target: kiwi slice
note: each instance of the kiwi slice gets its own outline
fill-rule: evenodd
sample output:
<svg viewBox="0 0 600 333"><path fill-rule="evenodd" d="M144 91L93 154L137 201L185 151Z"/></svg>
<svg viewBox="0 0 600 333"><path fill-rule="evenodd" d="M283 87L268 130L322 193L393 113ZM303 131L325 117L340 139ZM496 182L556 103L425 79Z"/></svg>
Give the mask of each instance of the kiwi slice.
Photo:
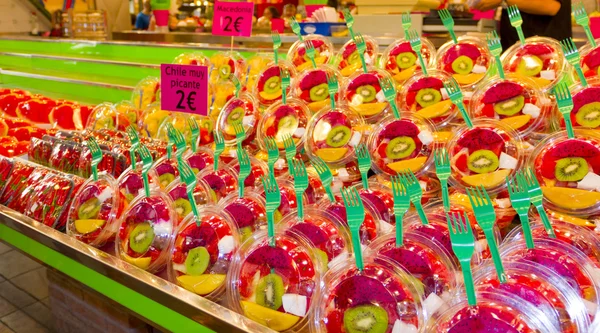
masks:
<svg viewBox="0 0 600 333"><path fill-rule="evenodd" d="M175 207L175 211L177 212L178 216L184 217L188 215L191 211L192 207L190 202L186 199L184 198L180 198L174 201Z"/></svg>
<svg viewBox="0 0 600 333"><path fill-rule="evenodd" d="M471 72L473 68L473 60L470 58L466 56L460 56L454 60L451 65L455 73L459 74L463 74L465 75L471 73Z"/></svg>
<svg viewBox="0 0 600 333"><path fill-rule="evenodd" d="M324 83L313 87L310 90L310 99L314 102L316 102L324 100L329 97L328 86L328 85Z"/></svg>
<svg viewBox="0 0 600 333"><path fill-rule="evenodd" d="M281 132L285 134L290 134L296 131L298 125L298 121L296 117L292 115L288 115L281 118L278 123L278 133Z"/></svg>
<svg viewBox="0 0 600 333"><path fill-rule="evenodd" d="M364 103L368 103L372 101L376 98L376 93L377 95L376 89L371 85L366 85L358 87L356 92L361 96L362 96L363 102Z"/></svg>
<svg viewBox="0 0 600 333"><path fill-rule="evenodd" d="M212 119L208 118L202 118L200 122L200 127L205 129L206 130L210 133L213 130L214 126Z"/></svg>
<svg viewBox="0 0 600 333"><path fill-rule="evenodd" d="M241 107L237 107L231 111L228 115L227 118L227 122L228 124L232 124L237 123L242 121L245 114L245 110Z"/></svg>
<svg viewBox="0 0 600 333"><path fill-rule="evenodd" d="M263 91L270 94L275 93L279 90L281 89L281 81L279 76L273 76L266 80L266 81L264 85Z"/></svg>
<svg viewBox="0 0 600 333"><path fill-rule="evenodd" d="M161 185L162 188L166 187L175 179L175 175L174 175L170 173L166 173L159 176L159 181Z"/></svg>
<svg viewBox="0 0 600 333"><path fill-rule="evenodd" d="M519 63L518 63L516 71L520 74L526 76L537 76L541 71L543 67L543 62L539 57L532 55L526 57L522 57Z"/></svg>
<svg viewBox="0 0 600 333"><path fill-rule="evenodd" d="M386 148L386 154L388 159L400 159L405 158L409 156L413 153L416 148L416 144L413 138L406 136L400 136L402 137L397 137L391 140L388 144Z"/></svg>
<svg viewBox="0 0 600 333"><path fill-rule="evenodd" d="M228 65L223 65L219 67L219 74L220 78L224 79L228 79L230 74L231 74L231 67L227 64Z"/></svg>
<svg viewBox="0 0 600 333"><path fill-rule="evenodd" d="M354 64L359 62L360 60L360 56L358 52L359 51L355 51L347 58L347 62L350 64Z"/></svg>
<svg viewBox="0 0 600 333"><path fill-rule="evenodd" d="M493 152L489 150L484 149L478 150L469 155L468 160L468 169L476 173L480 174L492 172L496 170L499 166L499 160L497 155Z"/></svg>
<svg viewBox="0 0 600 333"><path fill-rule="evenodd" d="M204 247L200 246L190 250L185 261L186 273L189 275L196 275L194 276L202 275L206 270L210 261L210 256L208 250Z"/></svg>
<svg viewBox="0 0 600 333"><path fill-rule="evenodd" d="M81 205L78 210L78 219L84 220L91 219L95 218L99 212L101 207L101 202L95 197L88 200Z"/></svg>
<svg viewBox="0 0 600 333"><path fill-rule="evenodd" d="M584 127L591 128L595 128L600 126L600 102L593 102L585 105L580 108L576 115L576 122L580 125Z"/></svg>
<svg viewBox="0 0 600 333"><path fill-rule="evenodd" d="M522 110L525 104L525 100L523 96L519 94L519 96L514 97L507 100L501 101L494 104L494 110L497 114L502 115L511 116L516 114Z"/></svg>
<svg viewBox="0 0 600 333"><path fill-rule="evenodd" d="M329 132L326 138L326 142L330 147L337 148L345 146L349 141L351 137L351 130L347 126L339 125L332 128Z"/></svg>
<svg viewBox="0 0 600 333"><path fill-rule="evenodd" d="M587 175L589 167L587 162L584 158L578 157L562 158L556 162L555 171L555 176L559 181L574 182L580 181L582 179Z"/></svg>
<svg viewBox="0 0 600 333"><path fill-rule="evenodd" d="M416 63L417 58L414 53L410 52L402 52L396 56L396 63L400 69L406 69L412 66Z"/></svg>
<svg viewBox="0 0 600 333"><path fill-rule="evenodd" d="M137 253L144 254L148 249L152 243L154 239L155 235L153 228L149 222L145 222L137 225L135 227L132 231L129 236L129 246L133 251Z"/></svg>
<svg viewBox="0 0 600 333"><path fill-rule="evenodd" d="M260 279L257 285L255 294L257 304L274 310L278 310L282 305L282 297L285 292L284 285L283 281L281 277L275 273L272 273L265 276Z"/></svg>
<svg viewBox="0 0 600 333"><path fill-rule="evenodd" d="M431 88L423 88L418 91L415 99L416 99L417 103L423 108L433 105L441 101L442 100L442 96L439 90Z"/></svg>
<svg viewBox="0 0 600 333"><path fill-rule="evenodd" d="M343 319L345 331L349 333L385 333L388 328L388 314L386 310L376 305L362 305L347 309L344 313L344 317Z"/></svg>

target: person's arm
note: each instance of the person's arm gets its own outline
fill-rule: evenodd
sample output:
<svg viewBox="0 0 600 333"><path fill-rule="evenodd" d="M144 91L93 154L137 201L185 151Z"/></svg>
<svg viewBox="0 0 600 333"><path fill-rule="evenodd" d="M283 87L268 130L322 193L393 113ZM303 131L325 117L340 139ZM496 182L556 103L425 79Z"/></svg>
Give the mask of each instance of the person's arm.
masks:
<svg viewBox="0 0 600 333"><path fill-rule="evenodd" d="M484 11L495 9L501 5L501 0L480 0L473 8L483 12Z"/></svg>
<svg viewBox="0 0 600 333"><path fill-rule="evenodd" d="M517 5L520 11L531 14L538 15L544 15L553 16L557 14L561 7L561 2L556 0L507 0L508 5Z"/></svg>

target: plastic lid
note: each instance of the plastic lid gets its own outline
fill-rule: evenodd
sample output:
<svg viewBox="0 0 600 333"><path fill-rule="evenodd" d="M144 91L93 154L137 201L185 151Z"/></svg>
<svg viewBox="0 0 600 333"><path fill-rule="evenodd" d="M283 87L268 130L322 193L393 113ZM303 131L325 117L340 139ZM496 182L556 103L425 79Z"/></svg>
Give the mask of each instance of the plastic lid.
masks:
<svg viewBox="0 0 600 333"><path fill-rule="evenodd" d="M261 105L266 107L275 103L281 100L282 96L281 80L280 73L283 68L288 71L290 78L293 81L297 74L295 68L289 61L283 60L279 60L278 64L271 62L259 73L252 86L247 86L253 93L256 97ZM290 97L291 89L291 84L286 91L286 96Z"/></svg>
<svg viewBox="0 0 600 333"><path fill-rule="evenodd" d="M362 224L361 224L359 232L361 244L367 245L384 232L380 227L381 218L378 213L369 202L363 199L362 201L365 208L365 218ZM349 232L349 229L345 206L340 196L336 196L336 202L331 202L327 200L323 200L319 205L319 208L325 211L339 219Z"/></svg>
<svg viewBox="0 0 600 333"><path fill-rule="evenodd" d="M198 174L198 179L203 179L209 186L211 190L211 196L215 197L217 202L218 202L229 194L235 192L238 187L237 182L237 178L235 172L229 167L225 165L223 166L219 165L219 170L215 171L211 168L206 169Z"/></svg>
<svg viewBox="0 0 600 333"><path fill-rule="evenodd" d="M337 68L344 77L348 77L358 71L363 71L361 59L355 43L353 39L350 39L339 49L336 58L336 62ZM376 66L377 59L379 51L379 45L375 39L367 35L363 35L363 38L366 45L366 50L364 54L365 62L367 66Z"/></svg>
<svg viewBox="0 0 600 333"><path fill-rule="evenodd" d="M309 40L312 41L315 52L315 63L318 65L327 64L334 55L334 48L331 42L326 37L319 35L308 35L303 37L304 40L298 40L292 44L287 53L286 59L292 62L298 72L301 72L312 67L312 63L306 54L305 45L305 41Z"/></svg>
<svg viewBox="0 0 600 333"><path fill-rule="evenodd" d="M144 195L144 186L141 168L134 170L130 167L121 174L117 180L119 191L123 195L125 203L129 204L139 195ZM151 169L148 173L149 182L151 187L158 187L158 177L155 171Z"/></svg>
<svg viewBox="0 0 600 333"><path fill-rule="evenodd" d="M165 189L174 181L179 177L178 163L174 156L170 159L167 158L167 156L163 156L154 163L152 167L158 177L160 188Z"/></svg>
<svg viewBox="0 0 600 333"><path fill-rule="evenodd" d="M219 208L228 215L235 226L242 241L248 239L257 230L264 229L267 224L266 215L265 200L255 192L249 191L241 198L238 197L238 193L232 193L230 194L219 202Z"/></svg>
<svg viewBox="0 0 600 333"><path fill-rule="evenodd" d="M130 124L129 120L126 114L119 113L113 104L105 102L98 105L93 109L89 117L86 126L86 128L90 130L107 129L114 129L124 131Z"/></svg>
<svg viewBox="0 0 600 333"><path fill-rule="evenodd" d="M421 65L415 52L413 51L409 41L404 39L399 39L390 44L384 51L382 56L379 61L379 66L388 72L393 77L396 82L400 84L404 83L407 79L411 78L416 71L421 69ZM421 54L427 68L434 67L436 56L435 46L427 38L421 37L421 41L422 45Z"/></svg>
<svg viewBox="0 0 600 333"><path fill-rule="evenodd" d="M363 200L368 202L378 213L381 219L380 226L383 230L390 230L396 223L396 219L394 211L394 200L392 191L390 187L371 178L368 182L369 187L366 191L361 182L360 182L353 186L358 190L359 194ZM389 225L384 227L382 227L383 222Z"/></svg>
<svg viewBox="0 0 600 333"><path fill-rule="evenodd" d="M248 93L242 93L239 98L235 97L231 98L223 107L221 112L219 114L216 124L216 130L222 134L227 146L235 146L236 142L236 133L233 125L240 121L244 129L246 137L242 144L245 145L254 143L256 134L256 126L260 121L262 114L261 114L255 97Z"/></svg>
<svg viewBox="0 0 600 333"><path fill-rule="evenodd" d="M114 108L116 109L118 113L124 115L128 119L129 125L134 127L137 131L138 125L138 120L141 112L142 111L130 101L124 100L114 104Z"/></svg>
<svg viewBox="0 0 600 333"><path fill-rule="evenodd" d="M183 158L191 167L193 172L197 174L207 168L211 168L214 163L214 155L213 151L205 147L198 147L195 153L190 151L185 154Z"/></svg>
<svg viewBox="0 0 600 333"><path fill-rule="evenodd" d="M173 113L169 111L162 110L159 103L153 103L145 108L142 112L140 118L138 125L139 131L142 136L147 136L151 138L158 138L159 130L164 123L173 117Z"/></svg>
<svg viewBox="0 0 600 333"><path fill-rule="evenodd" d="M460 86L466 90L471 90L485 78L488 73L488 71L495 61L490 53L485 40L486 39L472 36L465 35L458 37L458 43L456 44L452 41L447 42L440 47L437 52L437 68L450 73Z"/></svg>
<svg viewBox="0 0 600 333"><path fill-rule="evenodd" d="M308 108L311 112L315 113L325 108L330 108L331 104L327 78L328 74L337 78L339 87L343 81L342 75L332 67L328 65L320 65L316 68L310 68L305 70L299 74L292 84L294 95L307 104ZM336 103L339 103L340 95L339 92L335 97Z"/></svg>
<svg viewBox="0 0 600 333"><path fill-rule="evenodd" d="M391 76L385 71L371 66L366 74L363 70L354 72L341 86L342 100L346 102L352 110L364 117L367 123L377 123L382 119L391 113L391 108L379 83L380 79L391 79Z"/></svg>
<svg viewBox="0 0 600 333"><path fill-rule="evenodd" d="M249 158L251 166L250 174L246 178L244 182L245 188L262 188L262 184L261 177L269 174L269 171L267 163L249 154ZM235 158L228 166L236 173L236 178L239 178L239 160Z"/></svg>
<svg viewBox="0 0 600 333"><path fill-rule="evenodd" d="M142 110L144 109L153 103L160 102L160 82L159 78L155 77L146 77L138 82L132 93L131 101L138 109Z"/></svg>
<svg viewBox="0 0 600 333"><path fill-rule="evenodd" d="M173 64L186 65L209 66L211 65L209 59L203 53L199 52L193 52L189 53L183 53L174 58Z"/></svg>
<svg viewBox="0 0 600 333"><path fill-rule="evenodd" d="M259 146L262 150L267 151L264 141L266 137L274 137L281 154L285 152L283 140L286 135L290 135L294 141L298 151L303 147L305 141L307 128L310 116L308 108L305 103L297 99L293 98L286 101L288 105L284 105L280 102L275 103L265 110L258 126L258 131L257 138Z"/></svg>
<svg viewBox="0 0 600 333"><path fill-rule="evenodd" d="M187 185L176 178L165 190L173 201L174 205L174 209L180 222L192 212L192 204L188 198L187 189ZM217 203L214 197L213 197L210 189L205 181L198 179L195 187L193 191L193 196L198 206L200 206Z"/></svg>
<svg viewBox="0 0 600 333"><path fill-rule="evenodd" d="M598 77L594 77L587 80L588 86L586 87L580 84L575 85L570 87L573 103L573 108L570 115L572 126L575 128L594 130L596 131L600 130L600 121L594 118L595 112L600 110L600 76ZM553 119L554 117L554 123L562 130L566 129L564 119L558 108L554 108Z"/></svg>

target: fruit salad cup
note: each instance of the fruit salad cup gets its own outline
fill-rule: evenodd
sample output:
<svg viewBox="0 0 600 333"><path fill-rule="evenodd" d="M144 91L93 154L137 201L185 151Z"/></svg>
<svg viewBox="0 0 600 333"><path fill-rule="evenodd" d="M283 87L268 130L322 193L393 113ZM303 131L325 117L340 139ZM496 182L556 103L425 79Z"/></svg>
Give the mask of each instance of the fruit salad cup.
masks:
<svg viewBox="0 0 600 333"><path fill-rule="evenodd" d="M206 66L211 66L209 58L205 56L200 52L192 52L190 53L183 53L179 55L173 60L173 64L185 65Z"/></svg>
<svg viewBox="0 0 600 333"><path fill-rule="evenodd" d="M294 80L296 73L294 66L288 61L280 59L278 64L272 62L262 70L258 76L254 86L250 86L253 90L253 95L257 97L261 107L265 108L281 100L282 98L281 76L280 72L284 69L289 73L290 80ZM290 97L291 87L288 87L286 91L286 96Z"/></svg>
<svg viewBox="0 0 600 333"><path fill-rule="evenodd" d="M263 325L280 332L296 332L304 330L315 305L320 281L320 259L315 257L313 247L308 240L293 231L288 231L284 233L279 232L274 235L274 246L269 245L270 240L266 232L259 232L242 244L234 259L234 264L230 269L227 278L229 304L230 308Z"/></svg>
<svg viewBox="0 0 600 333"><path fill-rule="evenodd" d="M141 110L156 102L160 102L161 94L160 86L160 82L159 78L153 77L147 77L138 82L132 94L131 101L135 106Z"/></svg>
<svg viewBox="0 0 600 333"><path fill-rule="evenodd" d="M434 177L431 173L425 173L417 177L423 193L421 200L422 206L432 201L439 199L440 197L441 186L439 180ZM391 189L392 185L389 176L385 174L377 174L370 177L370 182L374 182L382 185L386 188Z"/></svg>
<svg viewBox="0 0 600 333"><path fill-rule="evenodd" d="M210 82L214 83L220 80L228 80L232 74L238 77L239 81L244 83L247 69L247 65L245 59L237 52L222 52L217 52L210 57L210 62L212 65L210 76Z"/></svg>
<svg viewBox="0 0 600 333"><path fill-rule="evenodd" d="M305 192L306 198L307 199L306 204L314 204L318 202L326 196L326 191L319 177L317 172L312 167L308 166L307 168L307 172L309 183L308 187Z"/></svg>
<svg viewBox="0 0 600 333"><path fill-rule="evenodd" d="M588 79L588 86L584 87L580 84L570 88L571 89L573 104L573 108L570 114L571 123L574 128L588 129L596 131L600 130L600 115L600 101L600 79L595 79ZM564 118L556 107L554 114L558 127L563 130L566 128Z"/></svg>
<svg viewBox="0 0 600 333"><path fill-rule="evenodd" d="M189 199L187 193L187 185L178 179L170 184L164 191L168 194L173 202L175 211L177 215L177 226L192 212L192 203ZM212 204L216 204L216 198L212 197L212 193L207 183L200 179L197 183L193 191L193 196L198 206L202 206Z"/></svg>
<svg viewBox="0 0 600 333"><path fill-rule="evenodd" d="M362 201L365 208L365 218L360 227L359 234L361 244L365 246L372 242L376 238L384 232L380 227L381 218L375 208L370 203L370 202L363 199ZM336 196L336 202L331 202L328 200L323 200L317 205L318 209L325 211L340 220L346 228L347 232L349 232L349 227L346 212L346 208L340 196Z"/></svg>
<svg viewBox="0 0 600 333"><path fill-rule="evenodd" d="M183 158L190 166L192 170L196 175L207 168L211 168L214 163L214 156L213 151L207 148L203 147L198 147L195 153L190 151L184 154Z"/></svg>
<svg viewBox="0 0 600 333"><path fill-rule="evenodd" d="M364 269L359 270L352 259L348 259L332 268L324 277L311 326L312 332L326 333L375 332L417 332L423 327L424 317L422 308L423 302L423 294L414 283L414 279L395 263L383 258L364 257Z"/></svg>
<svg viewBox="0 0 600 333"><path fill-rule="evenodd" d="M575 139L568 139L566 131L555 133L539 143L529 158L528 165L534 170L535 176L538 180L544 195L545 207L554 211L578 217L586 218L592 216L597 216L600 205L600 136L593 133L585 133L575 130L576 135Z"/></svg>
<svg viewBox="0 0 600 333"><path fill-rule="evenodd" d="M493 64L494 60L490 52L484 39L466 35L458 37L458 43L456 44L452 41L447 42L438 49L437 54L437 68L451 74L464 91L472 91L475 86L485 78L490 68Z"/></svg>
<svg viewBox="0 0 600 333"><path fill-rule="evenodd" d="M315 50L315 61L316 65L327 64L334 54L334 48L330 41L326 37L319 35L310 35L304 36L303 40L298 40L289 48L286 59L292 62L295 67L297 72L300 73L307 69L311 68L313 65L310 59L306 53L305 41L310 40L312 43Z"/></svg>
<svg viewBox="0 0 600 333"><path fill-rule="evenodd" d="M260 189L263 185L262 184L261 177L267 175L269 171L267 163L253 156L249 156L249 159L251 166L250 174L246 178L244 182L245 188L256 188ZM230 163L229 166L235 173L237 178L239 179L239 172L240 170L239 161L236 159Z"/></svg>
<svg viewBox="0 0 600 333"><path fill-rule="evenodd" d="M355 73L355 72L363 70L361 58L356 45L353 39L351 39L343 45L339 50L337 54L337 68L343 77L348 77ZM379 51L378 43L372 37L364 35L363 38L366 45L366 50L364 54L364 59L367 66L375 66L376 64Z"/></svg>
<svg viewBox="0 0 600 333"><path fill-rule="evenodd" d="M130 125L137 129L138 122L141 111L130 101L125 100L115 104L114 107L118 113L126 116Z"/></svg>
<svg viewBox="0 0 600 333"><path fill-rule="evenodd" d="M560 44L552 38L535 36L526 39L525 44L516 43L504 52L501 59L505 73L512 73L532 79L536 82L542 91L548 92L560 81L567 70L568 64L565 59Z"/></svg>
<svg viewBox="0 0 600 333"><path fill-rule="evenodd" d="M86 180L75 195L70 208L67 226L67 234L85 243L95 247L101 247L113 240L119 225L119 218L124 210L126 205L123 196L119 193L117 182L113 177L105 173L100 173L97 181L92 178Z"/></svg>
<svg viewBox="0 0 600 333"><path fill-rule="evenodd" d="M141 168L135 169L135 170L130 167L121 174L117 180L119 191L123 197L125 203L128 205L139 195L144 193L144 186ZM149 183L151 187L159 188L159 178L155 171L151 169L148 173Z"/></svg>
<svg viewBox="0 0 600 333"><path fill-rule="evenodd" d="M391 79L390 75L383 70L371 67L367 73L360 71L356 72L352 75L341 85L342 98L350 107L354 111L364 117L367 123L377 123L391 113L391 109L378 80L387 78Z"/></svg>
<svg viewBox="0 0 600 333"><path fill-rule="evenodd" d="M274 219L276 223L280 222L283 218L292 213L297 209L297 200L294 188L294 184L291 180L281 178L276 180L279 187L280 193L280 205L274 214ZM257 192L266 200L264 189L264 187L259 187ZM305 194L303 197L303 202L307 201Z"/></svg>
<svg viewBox="0 0 600 333"><path fill-rule="evenodd" d="M585 77L588 78L594 78L592 77L600 78L600 46L593 48L590 43L586 43L583 47L580 48L581 60L581 67ZM576 73L574 73L573 77L575 82L579 79ZM597 45L600 45L600 39L596 39Z"/></svg>
<svg viewBox="0 0 600 333"><path fill-rule="evenodd" d="M220 163L219 169L215 171L211 168L206 169L198 174L198 179L204 180L208 185L211 191L211 197L216 198L214 202L218 202L231 193L233 193L238 189L236 172L226 165L221 166Z"/></svg>
<svg viewBox="0 0 600 333"><path fill-rule="evenodd" d="M91 130L108 129L112 129L120 131L124 131L130 124L129 120L126 114L118 112L114 105L110 103L103 103L98 105L93 109L91 114L88 119L86 126L87 129Z"/></svg>
<svg viewBox="0 0 600 333"><path fill-rule="evenodd" d="M514 130L497 120L486 120L480 119L473 122L474 126L471 130L466 126L459 127L448 145L448 150L451 167L451 175L448 183L457 191L464 192L465 188L482 185L492 197L506 189L506 178L512 176L516 170L522 166L523 155L520 149L518 135Z"/></svg>
<svg viewBox="0 0 600 333"><path fill-rule="evenodd" d="M144 108L140 116L138 124L139 131L141 135L152 138L156 138L162 125L169 119L173 117L173 114L169 111L162 110L159 103L154 103Z"/></svg>
<svg viewBox="0 0 600 333"><path fill-rule="evenodd" d="M510 227L517 214L512 205L508 191L504 191L490 198L496 215L496 220L495 224L504 236L505 231L510 231ZM472 205L466 193L452 192L449 197L451 203L468 208L470 210L472 210Z"/></svg>
<svg viewBox="0 0 600 333"><path fill-rule="evenodd" d="M173 239L174 223L178 219L173 208L173 203L166 193L157 191L151 191L149 196L140 196L133 201L121 217L119 231L115 243L115 251L118 257L125 261L151 273L160 272L168 262Z"/></svg>
<svg viewBox="0 0 600 333"><path fill-rule="evenodd" d="M372 206L378 213L381 218L379 225L383 233L389 232L394 228L396 221L394 210L393 194L391 188L386 185L376 181L376 179L369 179L369 188L365 189L361 183L355 185L361 198Z"/></svg>
<svg viewBox="0 0 600 333"><path fill-rule="evenodd" d="M404 39L401 39L394 42L387 47L380 59L380 67L387 71L394 79L397 84L402 84L413 76L417 70L421 70L421 65L418 59L417 54L413 51L409 41ZM435 47L428 39L421 37L422 46L421 53L426 67L430 68L434 66L436 55Z"/></svg>
<svg viewBox="0 0 600 333"><path fill-rule="evenodd" d="M248 74L245 83L246 87L254 87L259 75L263 69L269 65L269 63L273 62L273 54L271 53L260 52L247 59L248 70Z"/></svg>
<svg viewBox="0 0 600 333"><path fill-rule="evenodd" d="M520 138L526 139L532 132L536 132L542 129L547 122L548 115L543 111L547 109L544 104L546 97L533 81L513 75L507 75L506 79L490 79L480 85L473 95L470 105L470 114L474 119L482 118L497 119L517 132Z"/></svg>
<svg viewBox="0 0 600 333"><path fill-rule="evenodd" d="M239 97L235 97L229 100L220 113L216 123L216 130L222 134L226 145L231 147L236 145L237 141L234 126L237 123L241 123L245 132L245 138L242 145L252 151L256 150L256 127L260 120L262 115L258 108L258 104L254 96L248 93L242 93Z"/></svg>
<svg viewBox="0 0 600 333"><path fill-rule="evenodd" d="M199 207L200 224L198 226L195 215L189 215L177 230L168 265L168 275L170 281L196 294L213 301L219 301L225 293L225 284L226 276L232 264L233 255L239 246L239 240L234 226L228 216L214 206Z"/></svg>
<svg viewBox="0 0 600 333"><path fill-rule="evenodd" d="M230 216L231 221L233 222L241 241L243 241L251 237L256 230L263 229L267 225L266 215L265 200L255 192L248 192L245 196L240 198L237 193L232 193L222 200L219 204L219 208Z"/></svg>
<svg viewBox="0 0 600 333"><path fill-rule="evenodd" d="M222 79L209 85L209 116L213 119L217 119L223 108L231 98L235 97L235 93L236 87L230 79Z"/></svg>
<svg viewBox="0 0 600 333"><path fill-rule="evenodd" d="M165 189L179 176L178 163L174 156L170 159L165 156L156 161L152 167L158 177L160 188ZM172 154L175 155L175 153Z"/></svg>
<svg viewBox="0 0 600 333"><path fill-rule="evenodd" d="M322 109L330 107L330 97L327 80L327 75L329 75L337 78L338 82L342 82L342 78L341 74L330 66L325 65L321 65L316 68L311 68L306 70L299 74L293 85L293 92L295 96L305 102L312 113L316 113ZM339 101L339 93L333 98L337 101Z"/></svg>

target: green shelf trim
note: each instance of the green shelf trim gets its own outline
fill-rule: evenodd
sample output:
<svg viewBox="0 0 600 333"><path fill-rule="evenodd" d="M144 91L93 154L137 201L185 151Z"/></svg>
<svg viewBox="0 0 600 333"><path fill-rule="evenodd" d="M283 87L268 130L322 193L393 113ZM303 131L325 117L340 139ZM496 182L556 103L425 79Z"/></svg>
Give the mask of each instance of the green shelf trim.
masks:
<svg viewBox="0 0 600 333"><path fill-rule="evenodd" d="M101 293L131 310L172 332L214 332L197 322L170 309L155 301L148 298L141 294L130 289L60 253L0 223L0 239L82 283Z"/></svg>

